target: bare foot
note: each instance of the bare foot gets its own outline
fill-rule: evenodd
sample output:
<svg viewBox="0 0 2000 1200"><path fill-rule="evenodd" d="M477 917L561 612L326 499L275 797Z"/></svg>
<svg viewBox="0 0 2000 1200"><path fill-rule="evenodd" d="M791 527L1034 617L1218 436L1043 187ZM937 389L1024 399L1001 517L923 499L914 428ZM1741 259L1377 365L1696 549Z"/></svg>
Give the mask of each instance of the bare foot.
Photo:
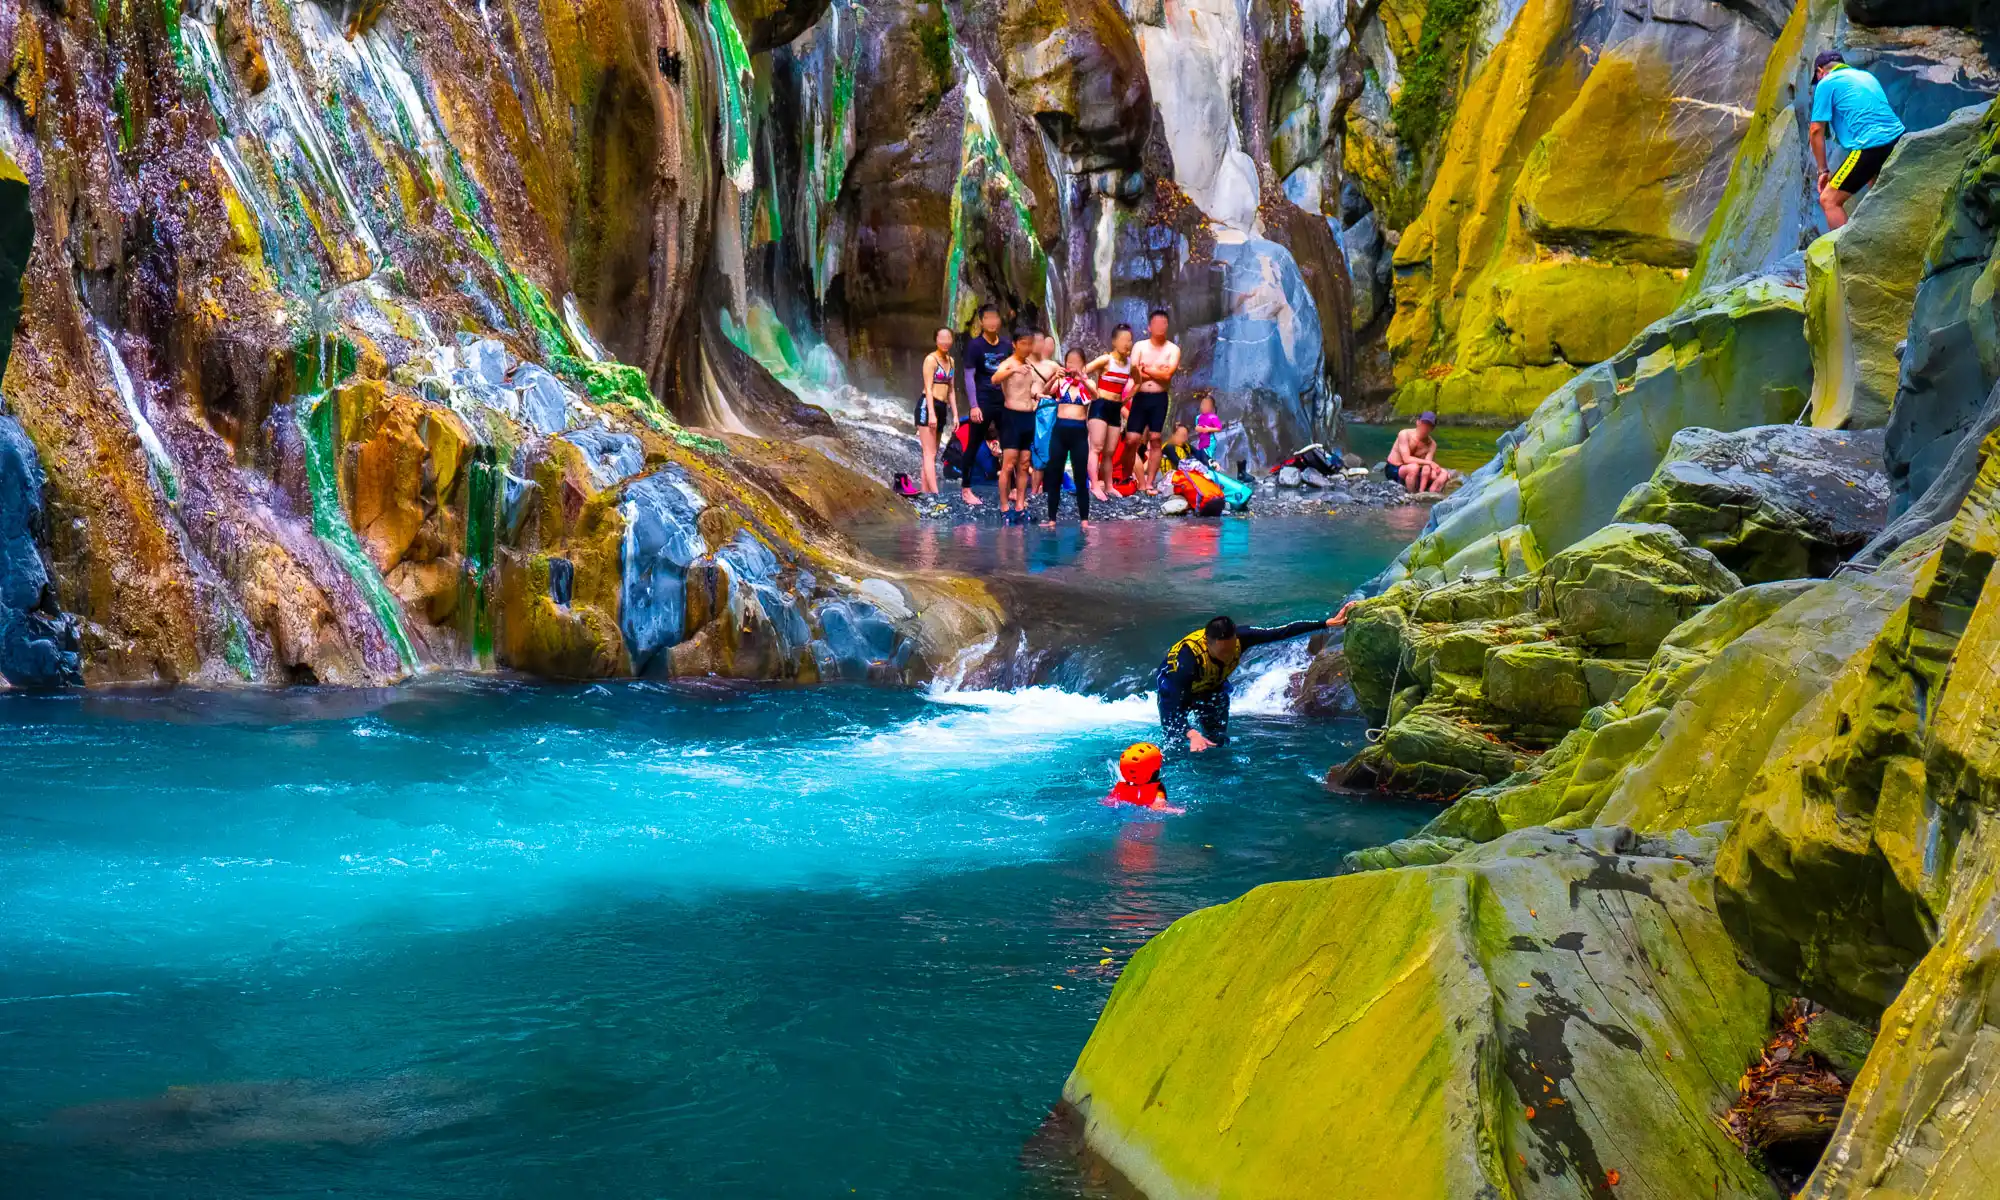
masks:
<svg viewBox="0 0 2000 1200"><path fill-rule="evenodd" d="M1111 499L1108 493L1101 489L1094 489L1092 493L1094 499L1099 501L1108 503Z"/></svg>
<svg viewBox="0 0 2000 1200"><path fill-rule="evenodd" d="M1091 524L1088 520L1081 520L1079 523L1079 528L1086 530L1093 528Z"/></svg>
<svg viewBox="0 0 2000 1200"><path fill-rule="evenodd" d="M984 502L977 497L970 488L962 489L962 494L961 498L963 502L972 507L976 507L983 506Z"/></svg>
<svg viewBox="0 0 2000 1200"><path fill-rule="evenodd" d="M1041 523L1041 528L1048 530L1053 530L1057 527L1055 521L1049 521Z"/></svg>

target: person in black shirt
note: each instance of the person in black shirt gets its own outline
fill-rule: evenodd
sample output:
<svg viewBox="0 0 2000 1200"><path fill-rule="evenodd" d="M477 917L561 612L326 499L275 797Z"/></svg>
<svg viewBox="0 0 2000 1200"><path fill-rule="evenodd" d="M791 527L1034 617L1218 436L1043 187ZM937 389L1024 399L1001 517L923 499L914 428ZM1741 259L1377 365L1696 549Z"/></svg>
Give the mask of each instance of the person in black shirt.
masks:
<svg viewBox="0 0 2000 1200"><path fill-rule="evenodd" d="M1001 317L997 307L988 303L979 310L980 332L971 338L964 353L966 392L969 402L969 432L968 447L976 447L989 439L991 429L1000 419L1003 401L999 387L993 382L993 372L1013 354L1012 340L1001 336ZM982 503L971 490L968 481L961 498L969 505L977 506Z"/></svg>
<svg viewBox="0 0 2000 1200"><path fill-rule="evenodd" d="M1157 673L1158 707L1165 740L1171 743L1185 737L1189 751L1198 752L1226 743L1230 704L1228 685L1244 650L1345 625L1351 603L1328 619L1300 621L1272 628L1237 626L1229 616L1218 616L1171 646Z"/></svg>

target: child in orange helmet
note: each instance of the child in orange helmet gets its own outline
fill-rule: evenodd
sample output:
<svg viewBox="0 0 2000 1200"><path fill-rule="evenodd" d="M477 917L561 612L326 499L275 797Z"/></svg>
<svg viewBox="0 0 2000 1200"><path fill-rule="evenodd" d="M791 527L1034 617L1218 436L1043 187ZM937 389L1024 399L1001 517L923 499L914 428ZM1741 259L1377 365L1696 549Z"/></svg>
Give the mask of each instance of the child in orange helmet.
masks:
<svg viewBox="0 0 2000 1200"><path fill-rule="evenodd" d="M1128 804L1168 813L1179 813L1185 811L1169 805L1166 791L1159 778L1163 757L1160 747L1151 743L1134 743L1122 754L1118 764L1120 779L1103 802L1108 805Z"/></svg>

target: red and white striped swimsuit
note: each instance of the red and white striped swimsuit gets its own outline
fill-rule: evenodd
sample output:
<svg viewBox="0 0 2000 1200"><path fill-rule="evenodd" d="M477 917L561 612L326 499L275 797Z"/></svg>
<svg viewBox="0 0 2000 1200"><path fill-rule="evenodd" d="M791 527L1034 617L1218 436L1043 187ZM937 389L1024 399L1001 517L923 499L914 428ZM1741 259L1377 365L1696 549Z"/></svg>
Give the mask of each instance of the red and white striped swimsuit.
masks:
<svg viewBox="0 0 2000 1200"><path fill-rule="evenodd" d="M1122 367L1115 364L1108 364L1100 374L1097 385L1100 398L1120 399L1130 379L1131 367L1129 361Z"/></svg>

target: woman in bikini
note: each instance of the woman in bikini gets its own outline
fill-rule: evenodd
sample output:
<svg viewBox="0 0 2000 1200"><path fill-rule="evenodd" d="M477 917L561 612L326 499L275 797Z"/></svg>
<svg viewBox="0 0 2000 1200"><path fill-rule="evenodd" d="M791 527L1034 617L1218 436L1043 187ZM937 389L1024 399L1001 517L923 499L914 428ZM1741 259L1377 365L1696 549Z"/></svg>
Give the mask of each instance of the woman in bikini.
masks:
<svg viewBox="0 0 2000 1200"><path fill-rule="evenodd" d="M1093 397L1088 413L1089 489L1097 499L1108 502L1111 498L1107 492L1120 442L1119 428L1123 423L1123 412L1135 387L1130 360L1134 337L1131 326L1122 323L1113 328L1111 352L1100 356L1085 367L1085 374L1095 379Z"/></svg>
<svg viewBox="0 0 2000 1200"><path fill-rule="evenodd" d="M950 352L955 337L949 328L936 330L934 351L923 361L920 397L915 412L915 422L922 451L919 494L935 496L939 491L937 467L940 438L940 413L949 412L949 422L943 427L956 430L958 421L955 394L955 364Z"/></svg>

